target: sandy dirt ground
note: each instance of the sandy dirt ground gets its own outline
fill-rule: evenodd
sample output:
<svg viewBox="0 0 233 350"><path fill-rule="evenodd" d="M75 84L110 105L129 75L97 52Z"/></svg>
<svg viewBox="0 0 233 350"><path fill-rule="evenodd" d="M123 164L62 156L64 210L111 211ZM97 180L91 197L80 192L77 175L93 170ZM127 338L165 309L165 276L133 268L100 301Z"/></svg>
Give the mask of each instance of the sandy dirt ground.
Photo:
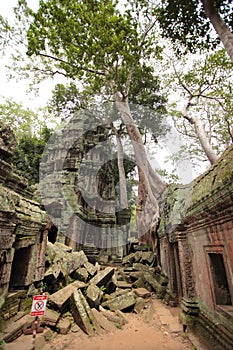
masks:
<svg viewBox="0 0 233 350"><path fill-rule="evenodd" d="M97 335L90 337L88 336L76 327L76 332L72 332L72 330L66 335L57 335L48 341L43 350L101 350L192 350L196 349L186 333L183 333L182 327L179 323L178 318L179 309L175 308L169 308L156 299L152 299L148 308L139 314L131 313L126 313L128 324L124 325L122 329L118 329L113 333L108 333L104 335Z"/></svg>

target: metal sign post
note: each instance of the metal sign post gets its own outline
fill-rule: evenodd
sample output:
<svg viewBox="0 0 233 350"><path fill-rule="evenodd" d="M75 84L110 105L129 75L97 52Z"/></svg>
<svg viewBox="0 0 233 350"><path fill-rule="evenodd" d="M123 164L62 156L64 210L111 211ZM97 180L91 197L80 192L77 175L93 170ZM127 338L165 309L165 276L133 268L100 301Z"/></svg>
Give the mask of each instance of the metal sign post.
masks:
<svg viewBox="0 0 233 350"><path fill-rule="evenodd" d="M24 330L24 334L33 334L33 338L35 338L37 333L42 333L44 329L44 328L40 326L40 323L39 316L43 316L45 312L47 300L49 296L42 294L41 295L37 295L33 297L33 301L30 314L31 316L35 316L35 320L32 323L30 328Z"/></svg>

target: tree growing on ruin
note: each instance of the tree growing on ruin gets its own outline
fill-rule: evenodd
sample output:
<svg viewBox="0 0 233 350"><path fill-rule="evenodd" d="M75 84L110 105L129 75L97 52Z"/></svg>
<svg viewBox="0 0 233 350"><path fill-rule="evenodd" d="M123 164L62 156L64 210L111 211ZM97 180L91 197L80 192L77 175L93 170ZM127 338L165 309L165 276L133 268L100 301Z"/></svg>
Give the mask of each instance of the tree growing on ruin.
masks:
<svg viewBox="0 0 233 350"><path fill-rule="evenodd" d="M51 0L40 2L40 7L36 13L31 13L33 19L27 33L28 45L28 55L32 57L39 57L48 73L52 75L61 74L71 79L82 81L92 92L112 96L120 113L134 148L139 177L137 213L139 235L146 233L150 227L156 225L158 218L158 209L157 198L164 188L164 184L148 164L147 157L140 132L133 119L129 105L130 93L134 86L141 87L142 66L146 67L150 65L150 59L158 57L162 49L156 42L155 19L149 9L147 1L131 1L126 4L126 8L119 8L119 4L115 1L106 0L102 1L85 1Z"/></svg>

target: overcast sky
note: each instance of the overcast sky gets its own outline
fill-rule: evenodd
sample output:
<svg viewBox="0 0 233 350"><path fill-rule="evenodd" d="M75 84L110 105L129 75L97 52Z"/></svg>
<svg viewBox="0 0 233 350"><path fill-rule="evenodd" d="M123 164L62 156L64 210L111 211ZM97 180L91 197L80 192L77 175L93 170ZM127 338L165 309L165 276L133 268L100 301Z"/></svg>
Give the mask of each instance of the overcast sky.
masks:
<svg viewBox="0 0 233 350"><path fill-rule="evenodd" d="M28 81L23 81L17 82L14 80L8 81L6 74L5 64L9 61L7 56L0 58L0 104L4 97L9 97L13 98L16 102L21 103L25 106L33 109L39 107L44 106L51 95L51 92L54 85L51 80L47 80L41 83L39 91L38 97L35 97L34 94L29 94L27 90L28 90ZM10 22L13 17L13 9L17 4L17 0L10 0L6 1L0 0L0 13L4 18L8 18ZM39 2L39 0L28 0L28 4L33 10L37 10Z"/></svg>
<svg viewBox="0 0 233 350"><path fill-rule="evenodd" d="M8 56L0 59L0 103L2 103L4 97L11 97L15 102L22 103L24 107L28 107L34 110L39 107L43 107L51 96L51 92L56 82L56 83L62 81L60 75L55 81L47 80L42 83L40 88L38 97L35 98L34 94L29 94L27 90L28 90L28 81L23 81L17 82L14 80L8 81L6 75L6 69L3 67L7 64ZM17 0L7 0L9 1L0 0L0 13L3 17L7 17L10 22L13 17L13 7L17 5ZM190 164L184 164L178 165L178 175L183 183L190 183L192 176L192 172L190 168ZM38 7L39 0L28 0L28 4L32 9L36 11ZM167 150L169 154L174 145L172 146L167 145Z"/></svg>

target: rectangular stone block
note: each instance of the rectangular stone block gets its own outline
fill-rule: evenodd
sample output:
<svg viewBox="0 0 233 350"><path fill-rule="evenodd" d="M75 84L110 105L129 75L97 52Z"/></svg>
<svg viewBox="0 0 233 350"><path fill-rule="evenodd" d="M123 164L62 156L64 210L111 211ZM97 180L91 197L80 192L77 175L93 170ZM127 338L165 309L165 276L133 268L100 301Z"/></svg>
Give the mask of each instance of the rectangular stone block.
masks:
<svg viewBox="0 0 233 350"><path fill-rule="evenodd" d="M90 280L90 284L94 284L98 286L99 287L104 286L112 277L114 273L115 269L112 267L107 267L103 270L101 270Z"/></svg>
<svg viewBox="0 0 233 350"><path fill-rule="evenodd" d="M100 289L100 288L95 285L92 285L92 284L88 286L86 293L86 297L89 304L92 308L97 308L99 306L104 293Z"/></svg>
<svg viewBox="0 0 233 350"><path fill-rule="evenodd" d="M44 315L41 318L41 323L46 325L49 326L55 327L57 323L60 316L60 313L57 312L53 310L46 308Z"/></svg>
<svg viewBox="0 0 233 350"><path fill-rule="evenodd" d="M133 292L129 291L131 292L125 293L115 298L109 300L103 303L102 304L103 307L106 307L113 311L118 310L123 310L134 305L136 301L136 298L134 292Z"/></svg>
<svg viewBox="0 0 233 350"><path fill-rule="evenodd" d="M139 297L145 298L150 297L151 293L145 288L138 288L134 290L135 294Z"/></svg>
<svg viewBox="0 0 233 350"><path fill-rule="evenodd" d="M0 335L0 340L2 340L6 342L11 342L20 336L23 332L23 330L30 326L31 322L32 324L33 318L29 315L27 315L23 317L15 322L11 323L4 329Z"/></svg>
<svg viewBox="0 0 233 350"><path fill-rule="evenodd" d="M93 265L93 264L89 262L85 262L84 265L84 266L88 272L90 276L94 277L93 276L97 273L97 267Z"/></svg>
<svg viewBox="0 0 233 350"><path fill-rule="evenodd" d="M57 325L58 331L60 334L64 334L64 335L68 333L71 327L71 324L67 318L63 318L61 319L60 319Z"/></svg>
<svg viewBox="0 0 233 350"><path fill-rule="evenodd" d="M72 283L56 292L49 296L48 303L61 311L62 311L65 309L66 309L69 298L71 297L74 291L80 288L83 288L87 286L86 284L80 281L76 281Z"/></svg>
<svg viewBox="0 0 233 350"><path fill-rule="evenodd" d="M91 321L93 318L93 314L88 306L88 303L83 299L85 299L80 290L75 290L77 291L74 291L71 297L71 311L75 321L80 328L87 334L89 335L93 335L94 333L94 326L92 322Z"/></svg>
<svg viewBox="0 0 233 350"><path fill-rule="evenodd" d="M153 275L149 273L145 273L144 276L145 281L148 282L155 292L157 292L157 290L158 290L160 286L159 282L157 282L157 281Z"/></svg>

